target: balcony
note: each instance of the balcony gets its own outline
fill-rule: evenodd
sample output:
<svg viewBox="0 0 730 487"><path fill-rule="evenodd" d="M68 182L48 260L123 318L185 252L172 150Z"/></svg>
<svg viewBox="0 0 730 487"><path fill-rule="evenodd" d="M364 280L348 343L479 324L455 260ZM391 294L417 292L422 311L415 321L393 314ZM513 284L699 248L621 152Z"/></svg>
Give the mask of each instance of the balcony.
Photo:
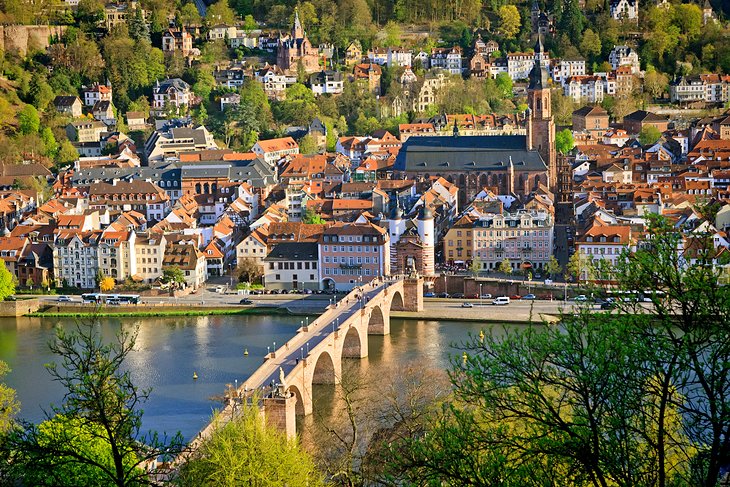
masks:
<svg viewBox="0 0 730 487"><path fill-rule="evenodd" d="M525 246L527 247L523 247L519 250L523 253L531 253L533 249L532 248L531 246Z"/></svg>
<svg viewBox="0 0 730 487"><path fill-rule="evenodd" d="M340 264L339 268L340 267L342 269L360 269L362 268L362 264Z"/></svg>

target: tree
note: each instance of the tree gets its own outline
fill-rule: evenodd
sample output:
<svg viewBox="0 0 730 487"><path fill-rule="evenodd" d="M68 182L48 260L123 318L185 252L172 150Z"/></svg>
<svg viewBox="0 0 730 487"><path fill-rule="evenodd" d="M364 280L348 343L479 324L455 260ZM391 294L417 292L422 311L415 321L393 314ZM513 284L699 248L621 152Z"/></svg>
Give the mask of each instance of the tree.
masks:
<svg viewBox="0 0 730 487"><path fill-rule="evenodd" d="M214 24L219 23L227 25L234 25L236 17L235 13L228 4L228 0L218 0L217 2L209 6L206 11L206 20Z"/></svg>
<svg viewBox="0 0 730 487"><path fill-rule="evenodd" d="M113 278L109 276L105 276L100 280L99 284L100 292L105 293L107 293L113 290L116 284Z"/></svg>
<svg viewBox="0 0 730 487"><path fill-rule="evenodd" d="M586 20L580 7L578 0L565 0L564 10L559 23L559 30L568 36L573 45L577 45L581 42L581 38Z"/></svg>
<svg viewBox="0 0 730 487"><path fill-rule="evenodd" d="M575 277L578 281L582 280L587 281L594 279L595 275L595 270L593 264L592 259L586 257L578 252L575 252L569 259L566 269L568 275Z"/></svg>
<svg viewBox="0 0 730 487"><path fill-rule="evenodd" d="M399 47L401 44L402 30L399 24L390 20L385 26L383 31L385 35L382 43L384 47Z"/></svg>
<svg viewBox="0 0 730 487"><path fill-rule="evenodd" d="M575 145L571 129L564 129L556 134L555 138L556 144L556 149L562 154L566 154L572 150Z"/></svg>
<svg viewBox="0 0 730 487"><path fill-rule="evenodd" d="M639 140L642 145L651 145L657 142L661 137L661 133L655 126L651 125L647 125L642 128L639 134Z"/></svg>
<svg viewBox="0 0 730 487"><path fill-rule="evenodd" d="M245 16L243 23L243 30L248 33L249 33L257 28L257 24L253 16L249 14Z"/></svg>
<svg viewBox="0 0 730 487"><path fill-rule="evenodd" d="M14 416L20 411L20 405L16 399L16 395L14 390L0 381L0 434L5 433L11 427ZM0 360L0 379L2 379L5 375L11 371L8 365L4 362Z"/></svg>
<svg viewBox="0 0 730 487"><path fill-rule="evenodd" d="M562 268L554 255L550 255L550 257L545 267L545 270L551 278L555 275L560 274Z"/></svg>
<svg viewBox="0 0 730 487"><path fill-rule="evenodd" d="M178 289L184 287L186 283L184 274L182 270L177 266L173 266L166 267L163 271L163 275L161 278L161 282L169 285L171 289Z"/></svg>
<svg viewBox="0 0 730 487"><path fill-rule="evenodd" d="M199 13L196 7L194 2L186 3L180 8L178 17L180 22L183 26L200 25L201 23L201 18Z"/></svg>
<svg viewBox="0 0 730 487"><path fill-rule="evenodd" d="M304 216L302 219L303 223L310 224L324 224L327 222L311 208L306 208Z"/></svg>
<svg viewBox="0 0 730 487"><path fill-rule="evenodd" d="M664 74L659 72L652 67L648 67L644 79L644 90L654 99L656 99L663 95L666 91L669 83L668 77Z"/></svg>
<svg viewBox="0 0 730 487"><path fill-rule="evenodd" d="M496 76L495 81L496 87L499 91L500 96L503 98L513 98L513 83L511 77L506 73L500 73Z"/></svg>
<svg viewBox="0 0 730 487"><path fill-rule="evenodd" d="M257 264L255 260L251 258L243 258L238 263L239 282L260 283L263 272L261 265Z"/></svg>
<svg viewBox="0 0 730 487"><path fill-rule="evenodd" d="M120 487L148 485L152 482L144 465L157 457L168 458L182 451L184 443L180 433L169 440L154 433L142 434L142 407L149 395L149 391L137 389L124 362L134 348L137 332L119 331L111 342L104 343L97 322L76 323L73 330L57 327L54 341L48 346L60 361L46 366L54 381L58 382L66 391L61 404L52 406L46 414L48 420L40 425L23 422L9 433L5 440L3 447L12 453L10 465L16 480L32 476L42 483L30 482L34 485L87 485L79 479L97 479L92 485L114 485Z"/></svg>
<svg viewBox="0 0 730 487"><path fill-rule="evenodd" d="M471 264L469 268L470 273L474 276L478 276L479 273L482 269L482 262L480 258L476 257L474 259L473 257Z"/></svg>
<svg viewBox="0 0 730 487"><path fill-rule="evenodd" d="M54 135L50 127L45 127L41 130L40 137L43 144L43 154L47 157L54 159L58 153L59 147Z"/></svg>
<svg viewBox="0 0 730 487"><path fill-rule="evenodd" d="M499 23L499 29L503 36L508 39L513 39L519 31L521 24L521 20L519 12L516 6L512 5L503 5L498 9Z"/></svg>
<svg viewBox="0 0 730 487"><path fill-rule="evenodd" d="M509 259L505 258L500 264L497 270L501 273L507 274L508 275L512 274L513 269Z"/></svg>
<svg viewBox="0 0 730 487"><path fill-rule="evenodd" d="M7 268L3 261L0 265L0 301L3 301L14 294L16 290L15 281L15 277Z"/></svg>
<svg viewBox="0 0 730 487"><path fill-rule="evenodd" d="M203 441L199 448L181 468L179 482L180 486L226 486L253 485L261 487L271 487L285 485L292 487L315 487L324 485L322 479L309 455L301 448L296 439L288 439L286 434L262 421L256 399L252 406L245 402L237 407L242 409L232 420L217 428L210 437ZM219 423L220 419L217 415L213 417L213 423Z"/></svg>
<svg viewBox="0 0 730 487"><path fill-rule="evenodd" d="M602 47L600 37L594 31L590 29L586 29L583 35L580 45L580 49L584 56L589 57L594 57L600 55Z"/></svg>
<svg viewBox="0 0 730 487"><path fill-rule="evenodd" d="M65 139L61 144L56 157L56 161L58 166L62 167L71 164L80 158L78 152L71 142Z"/></svg>
<svg viewBox="0 0 730 487"><path fill-rule="evenodd" d="M18 114L18 124L20 132L24 135L34 134L38 133L40 126L40 118L38 112L34 106L30 105L25 105Z"/></svg>
<svg viewBox="0 0 730 487"><path fill-rule="evenodd" d="M299 140L299 151L301 154L308 155L315 154L319 151L319 147L317 145L316 141L313 136L307 134Z"/></svg>

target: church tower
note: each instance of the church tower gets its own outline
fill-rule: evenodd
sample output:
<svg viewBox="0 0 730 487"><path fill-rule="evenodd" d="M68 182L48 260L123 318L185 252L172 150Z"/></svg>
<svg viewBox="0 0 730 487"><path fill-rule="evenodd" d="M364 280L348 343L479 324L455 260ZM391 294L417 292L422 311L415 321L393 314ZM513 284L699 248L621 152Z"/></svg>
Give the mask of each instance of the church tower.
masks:
<svg viewBox="0 0 730 487"><path fill-rule="evenodd" d="M557 177L555 135L555 127L551 109L551 94L548 82L548 73L542 65L545 55L541 37L539 35L535 48L535 63L529 75L528 97L529 117L527 125L528 148L536 149L542 157L548 169L548 185L551 191L555 190L557 183Z"/></svg>
<svg viewBox="0 0 730 487"><path fill-rule="evenodd" d="M294 23L291 34L292 34L292 39L304 39L304 30L300 21L298 13L298 7L295 7L295 16Z"/></svg>

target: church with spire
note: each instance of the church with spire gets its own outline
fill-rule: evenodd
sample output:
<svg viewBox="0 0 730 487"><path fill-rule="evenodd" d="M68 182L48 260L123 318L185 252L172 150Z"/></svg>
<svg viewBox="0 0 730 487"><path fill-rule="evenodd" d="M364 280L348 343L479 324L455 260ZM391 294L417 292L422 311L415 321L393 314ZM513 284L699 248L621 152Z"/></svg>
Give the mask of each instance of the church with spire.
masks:
<svg viewBox="0 0 730 487"><path fill-rule="evenodd" d="M557 152L555 142L555 127L551 104L551 92L549 84L549 75L544 65L546 58L541 36L539 36L535 47L535 56L534 65L530 73L527 94L527 100L529 112L527 118L527 137L528 149L537 149L548 169L548 185L551 190L555 190L557 183Z"/></svg>
<svg viewBox="0 0 730 487"><path fill-rule="evenodd" d="M286 73L292 74L297 72L300 62L305 72L310 73L320 70L319 65L318 49L312 45L306 35L298 14L298 9L295 9L295 15L294 24L290 36L280 37L277 50L277 66Z"/></svg>
<svg viewBox="0 0 730 487"><path fill-rule="evenodd" d="M546 188L553 192L557 189L558 175L555 125L551 105L551 94L548 73L545 66L549 62L539 35L535 48L534 63L529 75L528 98L528 109L525 114L526 133L522 135L463 136L459 134L458 126L454 125L453 136L428 136L410 137L403 144L396 158L394 166L395 177L408 177L424 182L441 177L458 186L460 204L466 204L486 188L498 194L511 195L522 199Z"/></svg>

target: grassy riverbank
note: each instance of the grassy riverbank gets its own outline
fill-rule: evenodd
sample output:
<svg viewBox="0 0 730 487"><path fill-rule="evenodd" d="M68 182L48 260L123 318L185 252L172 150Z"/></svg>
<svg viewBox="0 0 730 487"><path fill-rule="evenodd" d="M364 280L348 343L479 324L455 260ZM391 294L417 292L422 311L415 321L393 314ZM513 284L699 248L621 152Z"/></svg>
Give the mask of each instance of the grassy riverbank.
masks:
<svg viewBox="0 0 730 487"><path fill-rule="evenodd" d="M253 307L251 308L209 308L197 309L193 308L170 310L162 310L114 311L113 308L103 308L93 311L80 312L76 311L61 312L57 311L40 311L24 315L31 317L77 318L112 317L165 317L198 316L241 315L292 315L286 308L272 307Z"/></svg>

